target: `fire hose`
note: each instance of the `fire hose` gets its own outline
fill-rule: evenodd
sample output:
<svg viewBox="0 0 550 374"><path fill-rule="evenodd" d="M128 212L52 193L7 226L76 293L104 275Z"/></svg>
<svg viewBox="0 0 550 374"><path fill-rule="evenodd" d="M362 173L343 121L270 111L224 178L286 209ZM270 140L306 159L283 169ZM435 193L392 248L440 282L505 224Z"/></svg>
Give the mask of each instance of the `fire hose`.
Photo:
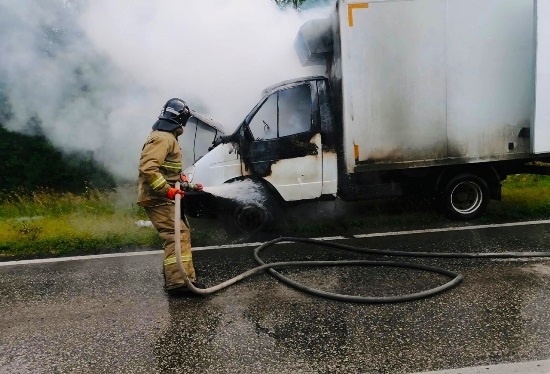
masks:
<svg viewBox="0 0 550 374"><path fill-rule="evenodd" d="M550 252L514 252L492 253L462 253L418 252L395 251L356 247L347 245L306 238L282 237L266 242L254 249L254 259L260 265L217 285L203 289L195 287L186 274L182 263L180 238L181 218L181 196L176 193L175 202L175 250L177 265L186 285L191 292L200 295L207 295L215 293L251 276L260 272L266 271L283 283L301 291L317 296L345 302L370 303L390 303L412 301L436 295L457 286L463 279L462 275L452 271L433 266L397 261L363 260L313 261L294 261L266 263L258 256L262 250L281 242L297 242L313 244L372 255L404 257L454 258L487 259L550 257ZM303 267L320 267L322 266L379 266L405 268L425 271L440 274L451 278L451 280L437 287L414 293L403 295L375 297L340 294L309 287L293 280L276 271L275 268ZM178 182L175 188L179 188Z"/></svg>

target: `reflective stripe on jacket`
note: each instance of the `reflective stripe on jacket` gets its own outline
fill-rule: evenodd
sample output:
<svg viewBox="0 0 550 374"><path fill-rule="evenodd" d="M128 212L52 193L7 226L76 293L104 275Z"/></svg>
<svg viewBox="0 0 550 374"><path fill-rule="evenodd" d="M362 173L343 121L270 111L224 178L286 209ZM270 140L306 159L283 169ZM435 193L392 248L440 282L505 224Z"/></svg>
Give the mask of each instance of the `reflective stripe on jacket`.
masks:
<svg viewBox="0 0 550 374"><path fill-rule="evenodd" d="M182 154L180 146L174 133L162 131L152 131L149 135L142 149L139 166L138 189L138 205L144 206L148 206L171 202L166 196L168 189L173 186L180 178L182 170Z"/></svg>

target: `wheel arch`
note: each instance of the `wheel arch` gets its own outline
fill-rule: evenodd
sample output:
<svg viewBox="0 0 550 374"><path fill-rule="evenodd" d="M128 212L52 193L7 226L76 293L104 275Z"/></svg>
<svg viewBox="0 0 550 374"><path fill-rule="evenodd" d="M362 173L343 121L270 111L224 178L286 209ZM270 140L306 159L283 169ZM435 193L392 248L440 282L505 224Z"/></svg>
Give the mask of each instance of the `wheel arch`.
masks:
<svg viewBox="0 0 550 374"><path fill-rule="evenodd" d="M455 166L446 168L441 171L436 179L435 186L436 193L440 193L444 189L448 182L457 176L463 174L472 174L485 181L489 189L489 198L496 200L501 200L501 181L502 179L496 168L490 164L465 164L467 165Z"/></svg>
<svg viewBox="0 0 550 374"><path fill-rule="evenodd" d="M235 201L226 203L223 208L226 219L226 228L229 232L252 233L259 231L269 231L276 227L277 223L284 211L284 201L276 188L267 181L260 177L250 176L240 176L227 180L224 184L243 181L252 181L263 189L265 196L265 200L260 203L252 201L250 202L239 202ZM257 228L251 228L249 225L249 217L256 218L263 217Z"/></svg>

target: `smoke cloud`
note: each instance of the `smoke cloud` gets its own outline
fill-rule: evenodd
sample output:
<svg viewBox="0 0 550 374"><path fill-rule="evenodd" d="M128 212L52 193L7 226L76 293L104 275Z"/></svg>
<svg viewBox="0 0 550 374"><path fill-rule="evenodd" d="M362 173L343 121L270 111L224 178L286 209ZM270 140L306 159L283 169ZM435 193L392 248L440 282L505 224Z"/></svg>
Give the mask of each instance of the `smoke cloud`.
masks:
<svg viewBox="0 0 550 374"><path fill-rule="evenodd" d="M39 132L51 140L54 145L66 152L83 151L90 154L121 180L134 180L137 175L137 163L142 144L165 101L173 97L183 98L194 109L220 122L230 132L237 126L259 98L262 89L279 81L312 74L324 74L323 67L302 67L293 49L293 42L299 28L307 19L324 17L330 8L304 12L279 9L272 0L136 0L132 1L86 0L3 0L0 4L0 122L10 130L31 134Z"/></svg>

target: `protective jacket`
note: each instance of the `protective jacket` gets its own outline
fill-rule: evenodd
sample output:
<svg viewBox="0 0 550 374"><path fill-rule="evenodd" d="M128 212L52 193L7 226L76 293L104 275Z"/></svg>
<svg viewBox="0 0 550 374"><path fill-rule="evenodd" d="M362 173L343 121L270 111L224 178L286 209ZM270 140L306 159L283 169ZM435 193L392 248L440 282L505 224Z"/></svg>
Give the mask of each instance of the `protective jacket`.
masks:
<svg viewBox="0 0 550 374"><path fill-rule="evenodd" d="M180 179L182 169L182 154L180 146L177 140L177 131L172 132L155 130L150 133L142 149L139 166L138 189L138 205L143 206L154 206L173 202L165 196L168 190L172 186Z"/></svg>

